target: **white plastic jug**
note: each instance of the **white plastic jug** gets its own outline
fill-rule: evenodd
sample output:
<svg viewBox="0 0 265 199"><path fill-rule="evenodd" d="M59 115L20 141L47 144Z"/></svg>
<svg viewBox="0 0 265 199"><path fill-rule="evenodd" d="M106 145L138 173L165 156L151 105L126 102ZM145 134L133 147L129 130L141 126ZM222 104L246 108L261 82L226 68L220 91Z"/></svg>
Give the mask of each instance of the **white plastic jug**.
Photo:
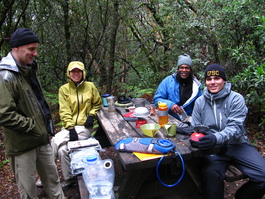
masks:
<svg viewBox="0 0 265 199"><path fill-rule="evenodd" d="M114 182L114 168L113 161L110 159L101 160L96 156L91 156L83 159L82 161L86 163L85 170L82 174L86 186L89 192L89 199L115 199L113 188Z"/></svg>

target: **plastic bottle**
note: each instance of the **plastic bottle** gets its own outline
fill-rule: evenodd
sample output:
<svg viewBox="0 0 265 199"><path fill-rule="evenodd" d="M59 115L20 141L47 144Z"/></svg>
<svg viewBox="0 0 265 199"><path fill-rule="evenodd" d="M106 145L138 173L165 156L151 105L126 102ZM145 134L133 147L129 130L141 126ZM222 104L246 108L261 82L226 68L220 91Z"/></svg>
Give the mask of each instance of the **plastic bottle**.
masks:
<svg viewBox="0 0 265 199"><path fill-rule="evenodd" d="M166 103L158 102L158 123L162 128L164 125L164 124L168 123L168 108Z"/></svg>
<svg viewBox="0 0 265 199"><path fill-rule="evenodd" d="M109 159L103 160L98 159L96 156L90 156L92 157L88 157L83 160L87 165L82 175L83 175L84 181L87 188L89 192L89 199L113 199L115 198L113 190L114 178L114 172L113 161Z"/></svg>

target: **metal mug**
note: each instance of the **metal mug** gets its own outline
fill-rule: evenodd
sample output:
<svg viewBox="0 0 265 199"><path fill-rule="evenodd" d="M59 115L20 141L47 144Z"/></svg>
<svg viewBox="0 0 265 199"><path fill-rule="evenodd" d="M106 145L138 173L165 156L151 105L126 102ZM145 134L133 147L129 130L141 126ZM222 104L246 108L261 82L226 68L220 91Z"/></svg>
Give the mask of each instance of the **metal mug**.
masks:
<svg viewBox="0 0 265 199"><path fill-rule="evenodd" d="M136 108L139 107L145 107L145 99L143 98L134 98L133 103Z"/></svg>
<svg viewBox="0 0 265 199"><path fill-rule="evenodd" d="M176 135L176 131L177 127L175 123L168 123L163 125L165 126L163 127L167 135L167 136L172 137Z"/></svg>

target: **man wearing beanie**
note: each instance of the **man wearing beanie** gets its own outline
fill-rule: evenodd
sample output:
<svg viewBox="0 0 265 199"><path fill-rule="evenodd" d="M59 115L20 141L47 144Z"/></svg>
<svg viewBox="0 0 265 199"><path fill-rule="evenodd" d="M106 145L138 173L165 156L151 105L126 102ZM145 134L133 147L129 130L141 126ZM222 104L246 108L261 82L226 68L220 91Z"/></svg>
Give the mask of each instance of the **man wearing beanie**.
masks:
<svg viewBox="0 0 265 199"><path fill-rule="evenodd" d="M36 75L37 69L37 65L34 59L38 54L37 49L39 45L39 39L31 30L24 28L20 28L13 33L10 39L10 45L12 49L7 56L2 59L0 63L0 88L1 92L0 105L0 126L3 126L5 150L10 162L11 168L14 173L20 193L21 199L37 198L35 183L36 177L36 173L38 173L44 185L46 191L49 198L60 199L65 198L60 183L56 165L54 161L52 148L49 143L49 139L50 135L54 135L54 129L50 110L43 94L42 89Z"/></svg>
<svg viewBox="0 0 265 199"><path fill-rule="evenodd" d="M201 95L201 84L193 74L192 71L192 66L193 64L191 59L188 54L178 56L177 68L178 68L177 72L165 78L160 84L154 96L153 101L157 107L159 101L167 104L169 110L169 114L176 118L180 120L184 120L186 118L182 116L184 115L191 116L195 100Z"/></svg>
<svg viewBox="0 0 265 199"><path fill-rule="evenodd" d="M243 96L231 90L231 83L226 81L226 74L224 68L218 64L210 64L205 71L205 81L206 87L203 92L203 95L196 100L193 112L192 122L192 126L204 125L209 127L209 129L204 131L205 136L200 138L198 142L190 141L192 146L195 146L202 150L208 150L217 145L221 147L220 154L204 155L201 157L202 165L203 185L205 197L207 199L224 199L224 186L225 172L228 165L231 164L237 167L249 180L249 181L239 188L235 194L235 199L247 199L251 198L256 199L261 199L265 193L265 161L261 154L251 145L247 137L245 128L244 127L244 122L248 111Z"/></svg>

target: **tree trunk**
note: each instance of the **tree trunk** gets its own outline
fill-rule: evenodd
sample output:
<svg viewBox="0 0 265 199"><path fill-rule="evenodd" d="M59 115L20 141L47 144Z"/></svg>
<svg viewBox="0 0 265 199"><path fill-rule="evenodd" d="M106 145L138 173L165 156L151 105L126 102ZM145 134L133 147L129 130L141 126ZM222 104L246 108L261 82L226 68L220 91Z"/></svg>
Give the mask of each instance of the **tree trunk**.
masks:
<svg viewBox="0 0 265 199"><path fill-rule="evenodd" d="M113 80L115 64L115 51L116 37L117 31L119 24L119 16L118 12L119 6L118 0L114 0L114 6L113 13L112 17L113 17L111 30L110 37L110 57L109 68L107 80L107 93L111 93L112 84Z"/></svg>

